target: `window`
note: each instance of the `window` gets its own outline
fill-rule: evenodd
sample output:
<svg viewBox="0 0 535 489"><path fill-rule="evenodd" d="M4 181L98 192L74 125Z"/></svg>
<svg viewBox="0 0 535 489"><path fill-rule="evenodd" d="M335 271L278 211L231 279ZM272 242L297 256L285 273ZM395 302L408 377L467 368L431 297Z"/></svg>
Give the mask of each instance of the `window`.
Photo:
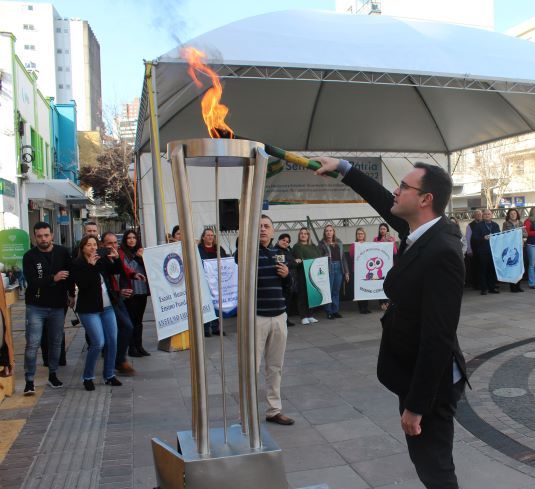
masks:
<svg viewBox="0 0 535 489"><path fill-rule="evenodd" d="M65 28L63 32L66 33L68 33L69 32L67 28Z"/></svg>
<svg viewBox="0 0 535 489"><path fill-rule="evenodd" d="M35 10L34 9L32 5L27 5L27 10L31 11Z"/></svg>
<svg viewBox="0 0 535 489"><path fill-rule="evenodd" d="M57 68L58 72L62 72L63 71L63 67L60 66Z"/></svg>
<svg viewBox="0 0 535 489"><path fill-rule="evenodd" d="M64 53L65 51L65 54L70 54L70 50L69 49L65 49Z"/></svg>
<svg viewBox="0 0 535 489"><path fill-rule="evenodd" d="M70 67L66 67L65 70L66 72L70 72Z"/></svg>
<svg viewBox="0 0 535 489"><path fill-rule="evenodd" d="M24 24L23 27L24 30L33 30L31 31L35 30L35 28L33 24Z"/></svg>
<svg viewBox="0 0 535 489"><path fill-rule="evenodd" d="M57 54L61 54L62 53L62 49L57 49L56 52Z"/></svg>
<svg viewBox="0 0 535 489"><path fill-rule="evenodd" d="M35 51L35 45L24 45L24 49L27 50L31 50Z"/></svg>
<svg viewBox="0 0 535 489"><path fill-rule="evenodd" d="M58 87L59 89L63 89L63 84L59 84Z"/></svg>
<svg viewBox="0 0 535 489"><path fill-rule="evenodd" d="M59 27L56 28L56 33L61 33L61 28Z"/></svg>
<svg viewBox="0 0 535 489"><path fill-rule="evenodd" d="M34 62L28 62L24 64L27 69L35 69L36 67L36 63Z"/></svg>
<svg viewBox="0 0 535 489"><path fill-rule="evenodd" d="M71 85L70 84L66 84L65 88L66 86L66 89L71 89Z"/></svg>

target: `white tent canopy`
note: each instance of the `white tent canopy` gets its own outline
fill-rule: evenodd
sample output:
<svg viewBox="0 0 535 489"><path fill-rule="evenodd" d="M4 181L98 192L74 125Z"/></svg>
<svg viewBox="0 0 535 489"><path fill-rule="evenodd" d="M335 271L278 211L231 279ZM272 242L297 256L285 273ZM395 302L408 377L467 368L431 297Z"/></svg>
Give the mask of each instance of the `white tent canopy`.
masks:
<svg viewBox="0 0 535 489"><path fill-rule="evenodd" d="M454 25L377 16L361 16L315 11L285 11L261 15L232 23L193 39L187 44L207 51L210 62L224 81L223 103L230 107L229 124L241 136L294 150L309 151L358 151L447 153L479 144L535 130L535 44L493 32ZM199 92L186 73L187 66L178 56L178 48L158 58L156 69L157 105L161 148L171 140L208 136L200 113ZM137 151L150 151L147 111L147 87L144 83L136 146Z"/></svg>

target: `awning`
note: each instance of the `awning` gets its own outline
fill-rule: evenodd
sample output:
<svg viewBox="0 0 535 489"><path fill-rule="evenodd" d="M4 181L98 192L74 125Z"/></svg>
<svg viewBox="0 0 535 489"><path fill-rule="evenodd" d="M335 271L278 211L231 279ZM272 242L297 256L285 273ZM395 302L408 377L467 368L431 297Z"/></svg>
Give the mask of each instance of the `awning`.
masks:
<svg viewBox="0 0 535 489"><path fill-rule="evenodd" d="M70 180L66 179L44 179L25 183L26 188L27 198L33 200L47 200L63 206L74 204L92 204L93 202L90 198L86 196L84 192L80 187Z"/></svg>

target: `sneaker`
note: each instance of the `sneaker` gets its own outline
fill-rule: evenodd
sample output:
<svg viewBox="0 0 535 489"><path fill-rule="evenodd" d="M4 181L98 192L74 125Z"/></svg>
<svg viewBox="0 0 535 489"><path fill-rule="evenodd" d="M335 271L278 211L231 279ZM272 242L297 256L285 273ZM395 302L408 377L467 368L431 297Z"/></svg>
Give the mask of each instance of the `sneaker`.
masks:
<svg viewBox="0 0 535 489"><path fill-rule="evenodd" d="M301 320L301 324L304 325L308 325L312 322L310 322L310 318L304 318Z"/></svg>
<svg viewBox="0 0 535 489"><path fill-rule="evenodd" d="M343 316L337 312L333 313L333 316L338 319L341 318L343 318Z"/></svg>
<svg viewBox="0 0 535 489"><path fill-rule="evenodd" d="M116 386L120 386L123 384L114 376L105 381L106 386L107 385Z"/></svg>
<svg viewBox="0 0 535 489"><path fill-rule="evenodd" d="M124 362L115 366L117 372L123 375L134 375L135 371L131 364L128 362Z"/></svg>
<svg viewBox="0 0 535 489"><path fill-rule="evenodd" d="M310 324L318 323L319 321L313 317L308 317L310 318L307 318Z"/></svg>
<svg viewBox="0 0 535 489"><path fill-rule="evenodd" d="M93 391L95 390L95 386L93 381L92 379L88 379L83 381L84 388L88 391Z"/></svg>
<svg viewBox="0 0 535 489"><path fill-rule="evenodd" d="M35 395L35 391L34 382L32 381L26 381L25 387L24 390L24 396L31 396Z"/></svg>
<svg viewBox="0 0 535 489"><path fill-rule="evenodd" d="M49 386L55 389L57 389L63 387L63 382L60 381L57 377L55 373L51 373L49 376L48 383Z"/></svg>

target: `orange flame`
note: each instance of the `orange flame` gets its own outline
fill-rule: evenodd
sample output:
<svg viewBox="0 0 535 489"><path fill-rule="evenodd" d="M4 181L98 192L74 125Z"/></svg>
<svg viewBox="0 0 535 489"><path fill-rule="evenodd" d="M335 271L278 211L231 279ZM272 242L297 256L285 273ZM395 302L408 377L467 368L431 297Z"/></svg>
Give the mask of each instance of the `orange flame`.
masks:
<svg viewBox="0 0 535 489"><path fill-rule="evenodd" d="M220 103L223 90L218 75L208 66L204 62L207 54L197 49L189 47L181 49L181 56L189 63L188 73L198 88L203 88L203 84L197 77L197 71L210 77L212 82L213 86L207 90L201 101L201 106L203 118L211 138L220 138L224 133L227 138L234 138L234 131L226 124L224 120L229 111L228 107Z"/></svg>

